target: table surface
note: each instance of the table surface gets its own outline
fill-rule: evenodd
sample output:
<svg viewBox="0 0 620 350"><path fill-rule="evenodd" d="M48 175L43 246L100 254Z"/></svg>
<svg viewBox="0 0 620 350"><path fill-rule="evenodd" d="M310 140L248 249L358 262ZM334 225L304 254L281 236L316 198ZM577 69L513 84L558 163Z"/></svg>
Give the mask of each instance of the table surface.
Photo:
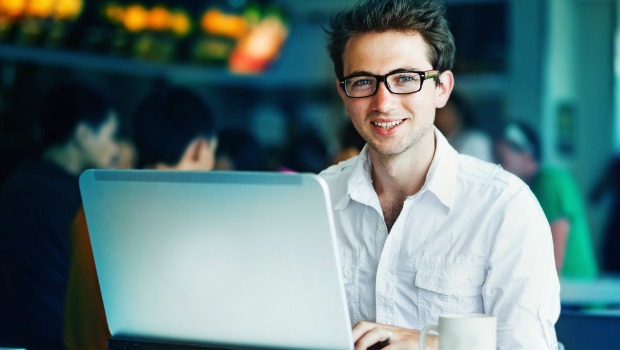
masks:
<svg viewBox="0 0 620 350"><path fill-rule="evenodd" d="M563 305L598 305L605 306L620 307L620 276L616 275L603 275L596 280L560 279L561 289L561 301Z"/></svg>

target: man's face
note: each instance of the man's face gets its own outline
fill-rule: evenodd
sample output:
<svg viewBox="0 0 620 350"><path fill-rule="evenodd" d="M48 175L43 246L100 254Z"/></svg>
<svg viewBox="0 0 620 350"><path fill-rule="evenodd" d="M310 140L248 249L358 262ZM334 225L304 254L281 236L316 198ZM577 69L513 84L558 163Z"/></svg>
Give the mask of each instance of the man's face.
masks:
<svg viewBox="0 0 620 350"><path fill-rule="evenodd" d="M517 150L505 141L501 140L495 144L495 152L497 160L505 170L512 173L525 181L529 180L533 173L533 163L532 159L527 152Z"/></svg>
<svg viewBox="0 0 620 350"><path fill-rule="evenodd" d="M450 91L441 91L433 79L427 79L418 93L399 95L390 93L384 83L379 83L376 94L365 98L349 98L339 85L338 90L347 111L356 129L375 152L386 157L400 154L414 146L425 136L432 132L435 110L445 104ZM428 59L428 46L418 33L403 33L391 31L383 33L367 33L351 37L347 43L343 54L344 76L362 72L378 75L382 75L400 69L426 71L434 69ZM377 125L387 123L387 128Z"/></svg>
<svg viewBox="0 0 620 350"><path fill-rule="evenodd" d="M116 138L118 127L118 119L115 113L110 113L105 122L97 128L94 129L86 126L84 136L80 138L80 142L83 155L87 167L98 168L109 168L114 166L118 155L119 149Z"/></svg>

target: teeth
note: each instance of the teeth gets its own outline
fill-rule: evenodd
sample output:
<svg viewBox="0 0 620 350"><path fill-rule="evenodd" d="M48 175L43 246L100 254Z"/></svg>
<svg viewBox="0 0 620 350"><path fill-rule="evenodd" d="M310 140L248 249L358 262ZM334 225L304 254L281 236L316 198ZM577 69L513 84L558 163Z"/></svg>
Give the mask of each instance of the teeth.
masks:
<svg viewBox="0 0 620 350"><path fill-rule="evenodd" d="M379 127L386 129L388 129L400 124L403 121L401 120L397 120L399 121L385 122L380 123L378 122L373 122L373 124Z"/></svg>

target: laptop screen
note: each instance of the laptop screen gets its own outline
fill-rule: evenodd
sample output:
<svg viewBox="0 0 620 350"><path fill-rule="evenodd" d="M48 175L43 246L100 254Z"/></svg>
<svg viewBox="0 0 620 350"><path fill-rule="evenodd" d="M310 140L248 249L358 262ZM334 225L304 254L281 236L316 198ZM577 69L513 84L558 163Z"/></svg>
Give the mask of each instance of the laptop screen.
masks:
<svg viewBox="0 0 620 350"><path fill-rule="evenodd" d="M136 170L87 170L80 178L81 192L108 324L113 338L185 344L215 344L237 346L283 348L352 349L350 324L335 243L333 218L326 184L317 175L301 174L227 172L195 172Z"/></svg>

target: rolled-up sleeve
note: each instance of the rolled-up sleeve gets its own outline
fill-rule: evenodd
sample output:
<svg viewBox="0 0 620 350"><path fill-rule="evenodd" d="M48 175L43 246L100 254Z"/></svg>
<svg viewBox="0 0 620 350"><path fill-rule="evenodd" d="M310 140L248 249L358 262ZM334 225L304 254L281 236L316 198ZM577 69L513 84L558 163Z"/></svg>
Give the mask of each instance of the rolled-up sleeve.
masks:
<svg viewBox="0 0 620 350"><path fill-rule="evenodd" d="M508 200L504 209L497 219L498 230L489 262L490 269L482 293L486 312L498 315L497 334L497 348L509 350L526 349L558 349L554 326L560 314L560 287L554 261L552 238L549 225L539 204L529 188L523 187Z"/></svg>

